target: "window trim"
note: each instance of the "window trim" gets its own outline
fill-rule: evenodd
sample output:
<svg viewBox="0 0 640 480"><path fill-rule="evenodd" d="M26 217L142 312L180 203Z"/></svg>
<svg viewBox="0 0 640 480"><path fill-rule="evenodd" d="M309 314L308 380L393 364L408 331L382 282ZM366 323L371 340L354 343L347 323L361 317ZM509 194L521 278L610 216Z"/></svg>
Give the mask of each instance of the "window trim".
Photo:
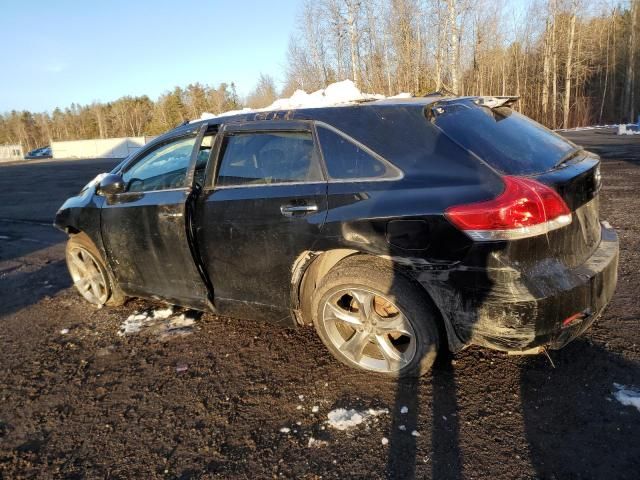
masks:
<svg viewBox="0 0 640 480"><path fill-rule="evenodd" d="M392 181L397 181L404 178L404 173L401 169L391 162L365 145L339 129L331 125L321 121L314 121L315 132L320 152L325 169L325 173L328 183L354 183ZM376 177L356 177L340 179L331 177L328 172L328 169L321 143L317 131L318 127L327 129L340 136L356 147L364 151L369 155L384 165L388 171L396 173L390 176Z"/></svg>
<svg viewBox="0 0 640 480"><path fill-rule="evenodd" d="M321 181L307 181L285 182L280 182L265 184L255 184L233 185L220 185L213 188L215 190L233 189L242 188L251 188L279 186L314 185L323 185L327 183L326 179Z"/></svg>
<svg viewBox="0 0 640 480"><path fill-rule="evenodd" d="M173 187L175 188L162 189L150 190L135 192L129 191L121 192L114 195L120 197L127 196L139 196L144 194L153 193L170 192L185 191L190 191L190 187Z"/></svg>
<svg viewBox="0 0 640 480"><path fill-rule="evenodd" d="M215 164L215 171L210 185L205 188L206 191L227 189L246 188L252 188L278 186L314 185L327 183L327 175L317 136L312 124L306 125L300 125L299 121L295 121L297 125L293 125L289 128L281 122L271 128L261 123L253 128L245 129L241 127L253 127L252 123L258 122L244 122L240 124L231 124L225 125L223 129L219 130L219 141L215 154L216 159ZM322 178L321 180L307 181L281 182L257 184L218 185L219 174L224 155L223 146L225 139L232 136L252 134L289 133L299 133L305 132L310 134L314 143L313 147L317 155L317 161L319 165ZM297 126L306 128L293 128Z"/></svg>

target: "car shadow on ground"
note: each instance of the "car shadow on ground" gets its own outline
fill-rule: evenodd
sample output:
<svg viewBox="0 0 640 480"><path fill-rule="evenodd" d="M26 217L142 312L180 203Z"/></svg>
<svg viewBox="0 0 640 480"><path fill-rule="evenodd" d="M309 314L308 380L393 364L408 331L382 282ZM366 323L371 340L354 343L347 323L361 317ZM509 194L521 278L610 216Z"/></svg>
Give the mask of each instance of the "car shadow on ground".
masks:
<svg viewBox="0 0 640 480"><path fill-rule="evenodd" d="M14 270L10 267L0 272L0 280L2 284L0 291L0 318L37 303L45 297L51 296L73 285L67 271L65 260L52 260L45 264L31 268L22 266L18 267Z"/></svg>
<svg viewBox="0 0 640 480"><path fill-rule="evenodd" d="M615 384L637 388L640 383L640 364L631 362L601 346L593 344L589 339L579 338L560 351L551 352L556 368L550 368L548 359L543 356L525 357L520 372L520 396L522 416L531 465L537 478L636 478L640 467L640 416L634 407L622 405L614 396L617 390ZM418 438L407 433L417 428L421 400L431 402L431 451L428 459L431 464L431 479L457 479L463 477L459 430L460 415L458 411L455 376L450 354L445 353L437 362L431 374L432 399L419 399L420 383L429 381L429 375L421 379L402 380L397 383L385 477L396 479L416 478L416 464L424 460L418 456ZM402 407L407 407L409 412L402 414Z"/></svg>
<svg viewBox="0 0 640 480"><path fill-rule="evenodd" d="M412 433L418 431L418 426L420 407L420 383L431 377L432 405L431 453L428 458L432 468L432 478L436 479L447 478L454 479L462 477L461 455L459 438L458 411L454 373L451 354L444 352L437 361L431 373L422 379L414 378L400 380L397 385L390 430L389 445L386 472L387 478L400 479L416 478L416 467L418 460L418 437Z"/></svg>
<svg viewBox="0 0 640 480"><path fill-rule="evenodd" d="M617 390L615 384L636 387L640 386L640 364L631 362L601 346L592 343L586 338L580 338L565 348L552 354L557 368L550 371L543 358L534 357L527 360L521 370L520 391L526 435L532 464L540 478L637 478L640 469L640 414L634 407L624 406L613 397Z"/></svg>

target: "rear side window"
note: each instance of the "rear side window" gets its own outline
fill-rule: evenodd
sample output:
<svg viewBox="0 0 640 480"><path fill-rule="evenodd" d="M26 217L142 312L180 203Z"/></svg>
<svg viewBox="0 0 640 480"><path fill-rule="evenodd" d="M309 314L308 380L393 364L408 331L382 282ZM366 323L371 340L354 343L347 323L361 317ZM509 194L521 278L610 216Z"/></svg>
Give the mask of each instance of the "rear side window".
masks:
<svg viewBox="0 0 640 480"><path fill-rule="evenodd" d="M383 159L365 147L356 143L338 132L323 126L318 126L317 131L329 177L333 179L380 179L397 177L401 175L400 171Z"/></svg>
<svg viewBox="0 0 640 480"><path fill-rule="evenodd" d="M576 148L573 144L539 124L507 107L490 108L477 105L471 100L465 100L452 103L444 103L439 105L433 121L445 134L468 150L474 153L499 171L506 174L527 175L541 173L552 169L566 155Z"/></svg>
<svg viewBox="0 0 640 480"><path fill-rule="evenodd" d="M217 186L260 185L265 185L277 183L306 182L324 181L316 153L312 136L310 132L262 132L260 133L241 133L229 135L224 139L222 147L222 159L217 182Z"/></svg>

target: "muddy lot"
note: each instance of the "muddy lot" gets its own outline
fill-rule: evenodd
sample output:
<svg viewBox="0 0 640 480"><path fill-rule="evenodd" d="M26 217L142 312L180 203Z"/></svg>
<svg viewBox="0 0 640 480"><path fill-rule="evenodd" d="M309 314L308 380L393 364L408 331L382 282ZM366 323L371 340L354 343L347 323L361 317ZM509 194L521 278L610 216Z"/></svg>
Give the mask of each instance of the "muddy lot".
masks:
<svg viewBox="0 0 640 480"><path fill-rule="evenodd" d="M123 321L136 331L135 312L164 317L163 305L135 299L122 307L97 309L87 305L71 288L63 259L64 236L49 226L54 213L64 198L78 191L93 175L111 168L113 161L52 161L0 166L0 478L481 478L494 479L637 478L640 474L640 411L615 399L620 387L640 388L640 137L616 137L605 131L584 131L566 135L603 155L601 216L617 229L621 242L619 282L615 298L603 316L585 336L551 355L555 369L546 357L512 357L474 347L452 357L442 356L433 374L418 381L396 382L349 370L332 359L311 329L287 330L257 322L180 312L149 322L154 325L122 336ZM327 412L340 407L363 412L363 423L343 432L327 425ZM173 330L170 323L182 319L181 329Z"/></svg>

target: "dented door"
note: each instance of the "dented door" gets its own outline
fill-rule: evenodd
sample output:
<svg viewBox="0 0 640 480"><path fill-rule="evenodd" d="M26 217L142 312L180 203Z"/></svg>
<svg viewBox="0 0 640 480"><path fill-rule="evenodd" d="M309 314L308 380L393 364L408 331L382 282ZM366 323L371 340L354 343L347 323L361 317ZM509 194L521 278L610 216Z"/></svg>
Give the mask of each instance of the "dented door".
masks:
<svg viewBox="0 0 640 480"><path fill-rule="evenodd" d="M180 304L200 309L207 309L207 289L194 262L187 235L187 203L192 191L190 184L197 155L193 154L202 138L202 131L197 136L195 131L184 137L173 139L142 154L121 172L128 185L125 193L108 196L101 211L101 226L103 239L108 258L118 282L127 294L146 297L157 297ZM150 166L144 167L144 162L148 162Z"/></svg>
<svg viewBox="0 0 640 480"><path fill-rule="evenodd" d="M232 316L260 318L291 323L291 271L296 258L304 251L312 249L324 224L327 212L327 186L311 124L303 121L256 121L223 128L216 169L216 184L208 186L199 198L196 210L197 239L203 262L213 281L215 304L218 312Z"/></svg>

